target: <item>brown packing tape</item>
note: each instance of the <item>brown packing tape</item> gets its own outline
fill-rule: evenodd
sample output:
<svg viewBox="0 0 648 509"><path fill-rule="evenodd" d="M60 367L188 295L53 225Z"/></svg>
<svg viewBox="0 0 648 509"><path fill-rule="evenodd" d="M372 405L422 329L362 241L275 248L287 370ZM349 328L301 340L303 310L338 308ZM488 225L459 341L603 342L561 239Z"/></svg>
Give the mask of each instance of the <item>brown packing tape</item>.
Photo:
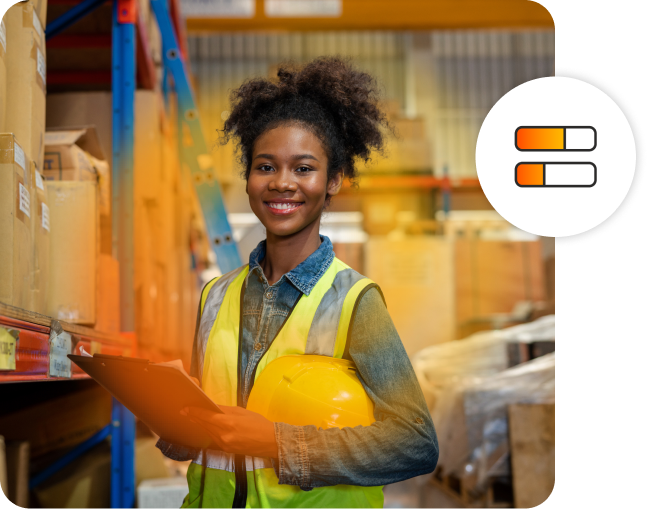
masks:
<svg viewBox="0 0 648 509"><path fill-rule="evenodd" d="M14 136L11 134L0 134L0 164L12 164L14 161Z"/></svg>
<svg viewBox="0 0 648 509"><path fill-rule="evenodd" d="M28 28L33 28L38 35L39 41L42 46L43 43L44 31L42 24L38 18L38 14L34 4L31 2L23 2L23 27Z"/></svg>
<svg viewBox="0 0 648 509"><path fill-rule="evenodd" d="M30 56L34 61L36 68L36 81L44 93L46 92L46 85L43 76L39 70L39 60L42 60L43 74L45 74L45 56L36 40L35 39ZM41 135L41 140L40 144L42 147L43 140Z"/></svg>

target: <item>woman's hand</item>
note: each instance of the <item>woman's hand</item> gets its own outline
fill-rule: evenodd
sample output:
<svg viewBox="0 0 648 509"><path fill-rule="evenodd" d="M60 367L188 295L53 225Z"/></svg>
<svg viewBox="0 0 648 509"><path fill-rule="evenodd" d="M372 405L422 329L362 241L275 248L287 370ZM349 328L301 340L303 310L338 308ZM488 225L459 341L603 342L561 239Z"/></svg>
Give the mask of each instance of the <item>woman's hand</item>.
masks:
<svg viewBox="0 0 648 509"><path fill-rule="evenodd" d="M257 413L239 407L219 405L223 414L196 407L188 407L183 409L181 413L188 416L191 421L200 425L208 432L217 448L225 452L253 456L278 458L278 448L275 437L274 423Z"/></svg>

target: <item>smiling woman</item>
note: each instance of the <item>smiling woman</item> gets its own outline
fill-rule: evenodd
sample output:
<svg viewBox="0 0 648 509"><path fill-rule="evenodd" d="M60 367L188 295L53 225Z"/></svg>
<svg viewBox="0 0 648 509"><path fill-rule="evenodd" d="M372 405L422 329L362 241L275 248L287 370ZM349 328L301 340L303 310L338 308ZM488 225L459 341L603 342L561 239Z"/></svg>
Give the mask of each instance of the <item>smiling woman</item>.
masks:
<svg viewBox="0 0 648 509"><path fill-rule="evenodd" d="M319 233L322 212L341 187L344 178L356 179L355 161L381 150L388 123L379 108L375 79L337 58L319 58L301 68L281 66L276 81L251 79L232 93L232 111L221 134L224 144L232 137L238 142L250 206L267 230L267 238L251 254L249 264L212 281L204 288L192 359L192 376L223 410L222 414L189 407L182 414L203 426L214 439L211 448L199 452L162 442L158 445L170 458L194 460L187 473L190 491L183 505L191 507L377 507L383 504L382 485L433 471L439 455L436 434L412 366L386 309L379 286L336 258L330 240Z"/></svg>

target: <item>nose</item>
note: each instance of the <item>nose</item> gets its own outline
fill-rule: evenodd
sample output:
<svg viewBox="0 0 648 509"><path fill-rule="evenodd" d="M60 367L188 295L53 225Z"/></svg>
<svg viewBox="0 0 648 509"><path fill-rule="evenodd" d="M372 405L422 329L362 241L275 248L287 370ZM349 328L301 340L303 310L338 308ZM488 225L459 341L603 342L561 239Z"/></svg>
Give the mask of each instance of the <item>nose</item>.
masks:
<svg viewBox="0 0 648 509"><path fill-rule="evenodd" d="M268 190L275 190L281 193L289 191L293 192L297 190L297 185L295 181L292 172L288 169L283 168L276 172L273 177L268 184Z"/></svg>

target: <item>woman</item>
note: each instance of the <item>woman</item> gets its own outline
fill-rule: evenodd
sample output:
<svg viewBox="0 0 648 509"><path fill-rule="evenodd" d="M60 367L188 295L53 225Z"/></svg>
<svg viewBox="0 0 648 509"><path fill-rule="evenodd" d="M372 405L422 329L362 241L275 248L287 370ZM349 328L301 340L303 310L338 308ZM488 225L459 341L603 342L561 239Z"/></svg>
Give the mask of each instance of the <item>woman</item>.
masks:
<svg viewBox="0 0 648 509"><path fill-rule="evenodd" d="M319 58L300 68L282 66L276 82L258 78L247 82L232 94L232 111L224 126L224 139L236 138L240 148L250 206L265 227L268 236L250 256L249 264L209 283L203 292L192 360L192 376L226 413L218 414L195 408L184 409L189 418L204 427L213 438L213 448L200 452L160 442L159 447L173 459L194 459L188 471L189 491L184 507L250 507L383 506L382 486L433 471L439 455L436 434L413 369L387 311L379 287L336 259L329 239L318 234L323 211L342 186L343 178L356 179L355 160L368 160L371 151L383 149L383 128L390 127L379 108L375 79L337 58ZM323 429L315 426L298 426L272 421L245 408L256 378L273 358L294 354L316 353L333 356L334 348L337 356L352 361L365 390L373 402L375 422L368 426ZM351 304L348 333L335 340L338 322L317 319L330 311L324 295L346 294L358 283L362 288ZM312 337L332 336L328 352L321 342L313 348Z"/></svg>

